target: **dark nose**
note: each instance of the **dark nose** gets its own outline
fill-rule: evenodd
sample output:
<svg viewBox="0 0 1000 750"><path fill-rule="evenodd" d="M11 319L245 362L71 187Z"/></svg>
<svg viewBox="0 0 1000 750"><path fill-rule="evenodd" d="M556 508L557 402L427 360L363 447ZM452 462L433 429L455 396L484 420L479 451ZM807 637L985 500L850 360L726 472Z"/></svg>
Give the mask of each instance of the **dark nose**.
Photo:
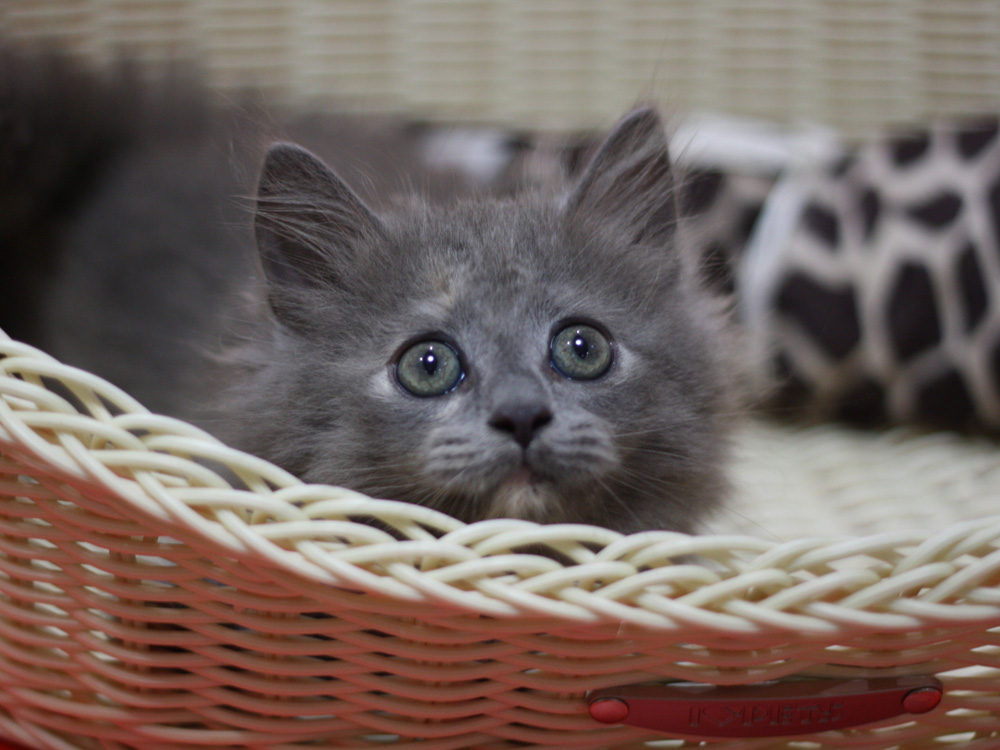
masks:
<svg viewBox="0 0 1000 750"><path fill-rule="evenodd" d="M552 420L553 416L548 407L539 403L513 403L497 408L490 419L490 426L500 431L510 434L513 439L524 448L528 446L540 430Z"/></svg>

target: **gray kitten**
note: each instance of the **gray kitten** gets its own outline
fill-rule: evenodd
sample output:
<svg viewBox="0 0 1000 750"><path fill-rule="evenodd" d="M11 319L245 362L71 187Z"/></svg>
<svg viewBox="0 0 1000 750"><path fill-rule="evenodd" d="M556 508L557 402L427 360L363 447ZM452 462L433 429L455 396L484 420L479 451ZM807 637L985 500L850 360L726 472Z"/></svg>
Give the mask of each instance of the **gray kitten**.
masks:
<svg viewBox="0 0 1000 750"><path fill-rule="evenodd" d="M417 200L377 214L319 160L297 146L279 143L268 152L260 177L255 228L263 275L261 312L244 345L228 351L221 381L230 385L209 425L229 442L284 466L308 481L341 484L370 494L430 505L465 520L499 517L597 524L628 532L654 528L690 530L724 495L728 390L720 357L721 317L680 248L672 172L663 125L653 108L631 112L614 129L575 185L566 194L526 194L507 200L477 199L439 208Z"/></svg>
<svg viewBox="0 0 1000 750"><path fill-rule="evenodd" d="M597 524L628 532L654 528L691 530L722 498L730 416L727 328L715 298L703 289L678 227L673 173L662 123L653 108L638 109L623 119L572 183L518 190L499 185L492 197L417 163L402 129L347 120L278 129L311 142L361 194L302 148L280 143L265 153L270 128L246 108L221 109L190 80L158 90L129 77L102 80L54 58L26 57L0 43L0 325L63 359L105 376L154 410L196 421L233 445L262 456L311 481L344 485L377 496L427 504L466 520L496 517ZM261 161L255 201L237 199L250 193ZM402 189L413 197L403 202L386 199Z"/></svg>

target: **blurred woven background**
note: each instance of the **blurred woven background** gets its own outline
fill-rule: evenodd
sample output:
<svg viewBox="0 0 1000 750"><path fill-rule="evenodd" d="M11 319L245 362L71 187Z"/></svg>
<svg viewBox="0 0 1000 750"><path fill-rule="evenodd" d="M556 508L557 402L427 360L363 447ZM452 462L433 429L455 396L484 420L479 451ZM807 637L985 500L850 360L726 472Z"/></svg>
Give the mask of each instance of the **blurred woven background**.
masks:
<svg viewBox="0 0 1000 750"><path fill-rule="evenodd" d="M252 84L277 101L336 101L357 110L399 110L436 119L457 119L560 128L604 125L639 98L654 98L679 112L706 111L761 117L781 122L819 122L849 134L865 133L886 123L919 122L938 115L1000 110L1000 2L989 0L532 0L0 0L0 31L15 36L55 40L86 57L105 62L121 51L149 62L193 53L201 60L212 83L227 91Z"/></svg>

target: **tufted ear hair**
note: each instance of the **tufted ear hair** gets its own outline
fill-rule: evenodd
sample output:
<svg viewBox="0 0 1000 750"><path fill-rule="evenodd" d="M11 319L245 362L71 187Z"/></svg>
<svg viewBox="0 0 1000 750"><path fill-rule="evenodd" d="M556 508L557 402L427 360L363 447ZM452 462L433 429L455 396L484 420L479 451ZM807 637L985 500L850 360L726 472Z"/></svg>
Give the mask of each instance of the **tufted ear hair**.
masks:
<svg viewBox="0 0 1000 750"><path fill-rule="evenodd" d="M382 222L340 178L316 156L295 144L277 143L271 147L264 161L258 185L255 220L256 242L265 274L272 291L272 302L282 289L320 288L343 283L352 260L367 241L381 237L384 231Z"/></svg>
<svg viewBox="0 0 1000 750"><path fill-rule="evenodd" d="M675 234L677 218L674 190L674 178L668 152L668 142L664 126L655 108L646 106L632 111L618 123L603 143L568 197L566 208L569 218L593 217L600 221L610 221L624 229L634 243L664 244Z"/></svg>

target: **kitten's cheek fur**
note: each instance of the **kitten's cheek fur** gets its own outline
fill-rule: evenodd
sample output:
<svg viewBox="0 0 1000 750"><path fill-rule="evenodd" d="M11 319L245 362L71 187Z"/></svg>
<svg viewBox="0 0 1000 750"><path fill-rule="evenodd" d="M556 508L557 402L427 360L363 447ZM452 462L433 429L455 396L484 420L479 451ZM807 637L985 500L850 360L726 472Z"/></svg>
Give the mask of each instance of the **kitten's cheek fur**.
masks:
<svg viewBox="0 0 1000 750"><path fill-rule="evenodd" d="M390 406L398 402L404 395L401 388L396 381L395 370L392 365L387 365L385 369L377 371L369 378L369 392L375 401Z"/></svg>

